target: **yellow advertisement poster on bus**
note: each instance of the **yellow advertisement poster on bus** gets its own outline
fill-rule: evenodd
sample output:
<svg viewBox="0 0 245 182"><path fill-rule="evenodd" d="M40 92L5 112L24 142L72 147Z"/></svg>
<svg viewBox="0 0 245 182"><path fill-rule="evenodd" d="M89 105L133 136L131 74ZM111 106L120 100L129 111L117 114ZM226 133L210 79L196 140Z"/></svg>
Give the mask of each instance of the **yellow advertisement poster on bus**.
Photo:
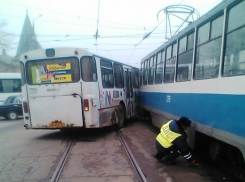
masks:
<svg viewBox="0 0 245 182"><path fill-rule="evenodd" d="M33 82L34 84L43 83L53 83L66 82L70 82L72 81L71 70L71 64L69 63L66 63L62 64L50 64L39 66L33 66L32 69L32 76Z"/></svg>

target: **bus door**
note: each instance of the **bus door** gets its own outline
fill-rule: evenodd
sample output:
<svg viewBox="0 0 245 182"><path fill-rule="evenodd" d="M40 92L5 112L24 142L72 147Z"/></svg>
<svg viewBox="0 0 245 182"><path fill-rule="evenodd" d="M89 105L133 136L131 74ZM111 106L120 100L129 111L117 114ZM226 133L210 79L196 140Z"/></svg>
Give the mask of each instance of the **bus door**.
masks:
<svg viewBox="0 0 245 182"><path fill-rule="evenodd" d="M54 128L77 127L83 127L83 120L81 91L81 87L79 69L79 61L77 57L69 57L67 58L60 58L27 62L27 86L29 109L30 107L29 113L30 115L32 128Z"/></svg>
<svg viewBox="0 0 245 182"><path fill-rule="evenodd" d="M132 78L132 74L130 69L124 69L124 74L125 96L126 100L125 98L126 104L126 117L128 118L132 116L134 111L132 110L134 110L133 103L134 105L133 98L133 91Z"/></svg>

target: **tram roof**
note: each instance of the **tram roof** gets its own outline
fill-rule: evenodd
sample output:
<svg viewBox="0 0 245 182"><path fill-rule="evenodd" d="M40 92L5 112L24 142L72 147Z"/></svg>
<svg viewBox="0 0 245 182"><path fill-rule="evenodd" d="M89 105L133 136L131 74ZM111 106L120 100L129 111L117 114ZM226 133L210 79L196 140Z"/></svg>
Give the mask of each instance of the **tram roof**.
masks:
<svg viewBox="0 0 245 182"><path fill-rule="evenodd" d="M165 49L168 45L170 45L178 39L183 37L187 34L192 31L194 31L195 28L200 26L206 23L211 19L216 16L217 16L224 12L222 10L235 3L236 2L240 1L238 0L224 0L210 10L207 13L203 15L198 19L190 24L182 30L176 35L171 38L165 43L153 51L143 58L142 57L142 61L146 59L147 59L160 51Z"/></svg>

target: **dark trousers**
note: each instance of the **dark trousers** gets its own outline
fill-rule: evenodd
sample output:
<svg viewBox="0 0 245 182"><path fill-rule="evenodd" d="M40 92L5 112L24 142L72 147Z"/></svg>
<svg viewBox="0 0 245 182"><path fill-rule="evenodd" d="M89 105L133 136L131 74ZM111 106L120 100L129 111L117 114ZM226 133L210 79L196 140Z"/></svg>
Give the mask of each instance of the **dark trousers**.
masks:
<svg viewBox="0 0 245 182"><path fill-rule="evenodd" d="M155 156L156 158L161 159L164 157L165 158L168 160L174 161L174 160L180 156L180 153L179 153L177 148L173 145L171 147L167 148L164 148L156 139L156 148L158 152L157 153Z"/></svg>

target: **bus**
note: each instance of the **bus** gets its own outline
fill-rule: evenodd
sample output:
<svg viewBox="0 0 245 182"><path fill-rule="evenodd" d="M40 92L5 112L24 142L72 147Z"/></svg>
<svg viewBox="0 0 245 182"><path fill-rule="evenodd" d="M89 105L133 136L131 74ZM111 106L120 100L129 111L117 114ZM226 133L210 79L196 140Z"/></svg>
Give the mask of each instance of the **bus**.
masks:
<svg viewBox="0 0 245 182"><path fill-rule="evenodd" d="M24 127L27 129L55 129L88 128L99 128L114 125L117 129L123 128L124 120L136 116L138 96L139 78L139 69L122 63L99 56L82 49L74 48L51 48L49 49L41 49L32 51L22 54L20 58L22 77L22 91L23 107Z"/></svg>
<svg viewBox="0 0 245 182"><path fill-rule="evenodd" d="M9 96L21 95L21 74L19 73L0 73L0 105L2 105L6 100Z"/></svg>
<svg viewBox="0 0 245 182"><path fill-rule="evenodd" d="M189 138L189 145L193 148L197 146L203 147L208 153L212 162L216 164L224 164L224 161L245 171L244 163L245 153L245 114L244 110L245 96L245 7L245 1L239 0L224 0L210 11L194 22L193 22L175 36L143 58L141 62L140 75L139 102L143 117L150 118L153 125L159 128L165 123L171 119L178 119L183 115L193 120L192 127L188 128Z"/></svg>

